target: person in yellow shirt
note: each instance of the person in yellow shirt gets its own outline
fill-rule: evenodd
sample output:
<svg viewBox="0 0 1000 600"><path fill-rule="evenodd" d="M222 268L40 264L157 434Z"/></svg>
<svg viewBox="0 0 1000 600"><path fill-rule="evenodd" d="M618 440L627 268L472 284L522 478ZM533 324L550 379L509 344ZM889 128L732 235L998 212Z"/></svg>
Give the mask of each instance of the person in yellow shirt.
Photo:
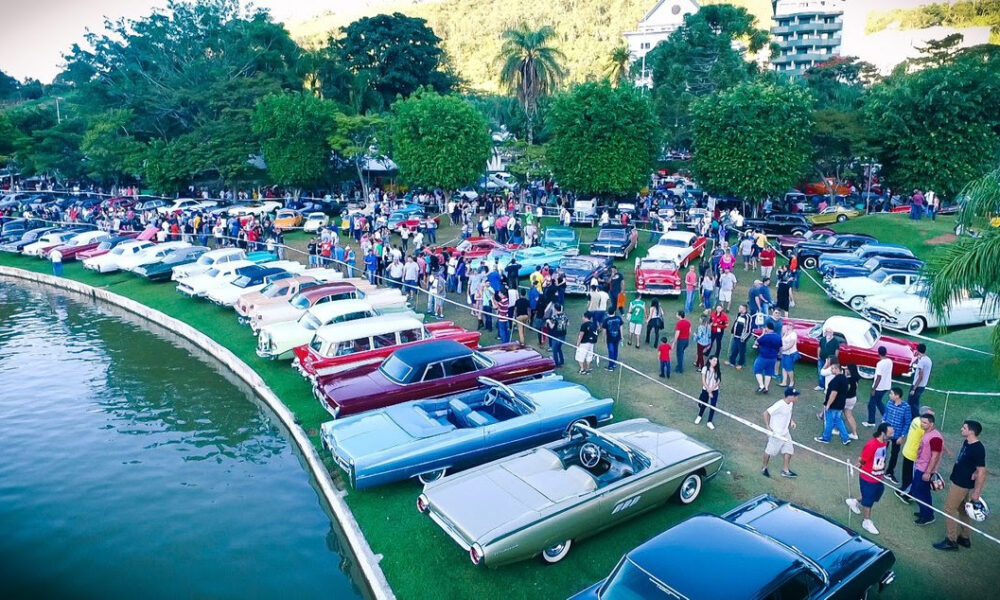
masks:
<svg viewBox="0 0 1000 600"><path fill-rule="evenodd" d="M920 425L920 414L934 414L934 410L927 406L922 406L916 416L912 419L902 440L903 446L901 452L903 458L900 490L908 492L912 481L913 470L922 438L925 432ZM895 494L899 500L907 504L911 503L911 498L896 490Z"/></svg>
<svg viewBox="0 0 1000 600"><path fill-rule="evenodd" d="M543 291L543 286L545 278L541 271L541 266L536 266L535 270L530 274L529 279L530 285L534 286L540 293Z"/></svg>

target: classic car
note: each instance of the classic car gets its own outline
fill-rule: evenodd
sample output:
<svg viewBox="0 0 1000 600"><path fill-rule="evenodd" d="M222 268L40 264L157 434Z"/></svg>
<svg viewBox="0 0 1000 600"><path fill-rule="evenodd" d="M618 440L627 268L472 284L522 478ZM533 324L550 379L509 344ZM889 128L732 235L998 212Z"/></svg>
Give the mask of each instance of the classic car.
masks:
<svg viewBox="0 0 1000 600"><path fill-rule="evenodd" d="M165 200L158 198L149 198L143 199L141 196L133 207L136 212L140 212L158 210L159 208L167 206L168 204Z"/></svg>
<svg viewBox="0 0 1000 600"><path fill-rule="evenodd" d="M64 244L56 247L60 252L62 257L62 261L65 262L76 259L79 253L96 248L101 242L109 240L112 236L108 232L100 231L88 231L78 234L69 240Z"/></svg>
<svg viewBox="0 0 1000 600"><path fill-rule="evenodd" d="M436 398L478 387L478 377L486 376L506 384L539 377L552 371L554 367L552 359L542 356L533 348L512 344L502 345L473 350L453 340L427 340L395 351L380 364L355 368L348 373L318 377L313 387L314 394L324 408L336 418L413 400Z"/></svg>
<svg viewBox="0 0 1000 600"><path fill-rule="evenodd" d="M819 263L820 257L829 254L848 253L863 245L878 242L874 237L862 234L837 234L818 242L803 242L796 245L795 251L799 258L800 267L811 269L816 268Z"/></svg>
<svg viewBox="0 0 1000 600"><path fill-rule="evenodd" d="M929 327L947 327L985 324L992 327L1000 321L1000 299L992 294L984 294L980 291L957 290L952 298L943 320L932 310L927 299L929 292L926 282L920 281L901 292L868 297L862 312L868 318L887 327L902 330L915 335L919 334Z"/></svg>
<svg viewBox="0 0 1000 600"><path fill-rule="evenodd" d="M922 275L914 271L879 268L867 276L858 276L838 278L828 282L828 297L846 304L856 311L860 311L864 306L868 297L904 290L911 285L922 279Z"/></svg>
<svg viewBox="0 0 1000 600"><path fill-rule="evenodd" d="M595 429L576 422L563 439L428 483L416 502L419 511L429 515L452 539L468 552L472 563L495 567L540 555L544 563L556 563L566 557L574 542L658 507L673 496L684 505L696 501L705 480L717 475L724 461L723 454L676 430L638 418Z"/></svg>
<svg viewBox="0 0 1000 600"><path fill-rule="evenodd" d="M602 278L608 270L612 262L611 258L606 258L599 256L591 256L580 255L561 259L558 263L558 269L562 270L566 277L566 294L584 294L588 292L590 280Z"/></svg>
<svg viewBox="0 0 1000 600"><path fill-rule="evenodd" d="M195 261L210 248L203 246L190 246L172 249L158 261L134 268L134 273L150 281L169 281L174 267L191 263Z"/></svg>
<svg viewBox="0 0 1000 600"><path fill-rule="evenodd" d="M512 250L521 247L515 244L501 244L492 238L484 237L470 237L453 246L441 246L433 248L430 250L441 259L446 252L451 256L464 256L466 260L470 260L488 255L493 249L503 249Z"/></svg>
<svg viewBox="0 0 1000 600"><path fill-rule="evenodd" d="M683 276L677 263L668 258L645 257L635 259L635 276L636 290L639 295L680 295L683 284Z"/></svg>
<svg viewBox="0 0 1000 600"><path fill-rule="evenodd" d="M238 203L228 208L226 212L229 216L236 217L241 217L252 216L261 217L266 214L274 212L282 206L281 202L270 200L264 201L257 201Z"/></svg>
<svg viewBox="0 0 1000 600"><path fill-rule="evenodd" d="M118 269L125 271L133 272L136 268L162 260L167 254L175 249L181 248L192 247L191 243L180 241L170 241L161 243L142 250L132 255L126 256L122 258L118 261Z"/></svg>
<svg viewBox="0 0 1000 600"><path fill-rule="evenodd" d="M692 600L745 599L850 600L870 597L871 591L881 591L895 580L893 553L827 517L769 495L763 495L752 499L721 516L702 514L691 517L660 534L626 554L608 577L574 596L570 600L598 600L620 598L682 598ZM726 565L726 576L719 576L717 565Z"/></svg>
<svg viewBox="0 0 1000 600"><path fill-rule="evenodd" d="M0 229L0 243L5 243L14 242L20 240L25 232L46 227L46 223L39 219L33 219L16 218L4 220Z"/></svg>
<svg viewBox="0 0 1000 600"><path fill-rule="evenodd" d="M406 297L396 288L377 288L364 279L352 279L328 282L302 290L286 302L270 303L258 306L248 316L248 323L255 333L262 327L273 323L296 321L309 309L320 304L350 299L366 300L375 310L406 306Z"/></svg>
<svg viewBox="0 0 1000 600"><path fill-rule="evenodd" d="M104 200L101 204L105 208L109 210L125 210L134 207L138 201L134 197L128 196L124 196L122 197L115 197Z"/></svg>
<svg viewBox="0 0 1000 600"><path fill-rule="evenodd" d="M801 242L809 242L813 243L820 242L836 234L834 231L826 228L819 228L808 231L801 235L779 235L777 239L778 245L782 253L789 253L793 250L795 246Z"/></svg>
<svg viewBox="0 0 1000 600"><path fill-rule="evenodd" d="M675 231L669 231L662 234L656 245L650 247L646 257L652 258L669 259L676 263L682 268L686 268L688 264L702 256L708 239L691 232Z"/></svg>
<svg viewBox="0 0 1000 600"><path fill-rule="evenodd" d="M244 260L257 264L272 261L278 257L274 254L264 251L257 251L247 254L244 250L234 247L228 247L212 250L201 255L198 260L190 264L177 266L171 276L172 280L179 281L185 278L203 274L214 268L219 267L231 262Z"/></svg>
<svg viewBox="0 0 1000 600"><path fill-rule="evenodd" d="M275 262L246 266L237 270L235 278L223 280L206 292L206 298L213 303L220 306L233 306L241 295L258 291L272 281L283 278L293 277L296 272L287 270L297 264L300 269L302 264L291 261L275 261Z"/></svg>
<svg viewBox="0 0 1000 600"><path fill-rule="evenodd" d="M515 190L519 187L516 179L509 173L501 171L489 174L480 178L477 183L477 186L490 192L494 192L504 190Z"/></svg>
<svg viewBox="0 0 1000 600"><path fill-rule="evenodd" d="M918 272L924 269L925 263L919 259L911 257L897 257L873 256L858 266L834 265L823 274L824 283L828 285L833 281L844 278L855 277L866 277L878 270L883 269L898 271Z"/></svg>
<svg viewBox="0 0 1000 600"><path fill-rule="evenodd" d="M848 253L822 255L817 266L817 271L822 275L827 275L837 267L850 267L863 265L871 257L901 257L910 258L914 256L911 250L904 246L896 244L870 243L861 246Z"/></svg>
<svg viewBox="0 0 1000 600"><path fill-rule="evenodd" d="M324 326L317 330L309 343L294 348L292 366L312 382L319 377L344 372L358 366L382 362L389 354L405 346L431 339L451 339L473 349L478 348L481 335L479 331L468 331L449 321L440 321L428 324L404 315L387 314L372 318Z"/></svg>
<svg viewBox="0 0 1000 600"><path fill-rule="evenodd" d="M312 212L307 215L303 225L303 231L306 233L313 233L317 232L322 228L328 226L330 222L329 216L321 212Z"/></svg>
<svg viewBox="0 0 1000 600"><path fill-rule="evenodd" d="M294 348L308 343L319 329L326 325L375 317L380 314L370 303L360 300L350 299L320 304L308 310L296 321L285 321L263 326L258 332L257 355L262 358L275 359L290 355ZM398 311L405 311L407 307L403 304L393 307Z"/></svg>
<svg viewBox="0 0 1000 600"><path fill-rule="evenodd" d="M98 245L90 249L76 253L76 259L83 261L89 258L100 256L107 253L120 244L125 242L137 240L136 232L122 232L122 235L116 235L99 243Z"/></svg>
<svg viewBox="0 0 1000 600"><path fill-rule="evenodd" d="M176 288L178 292L191 297L203 297L221 281L227 281L236 277L236 271L241 268L257 264L245 259L237 259L211 267L205 272L178 280Z"/></svg>
<svg viewBox="0 0 1000 600"><path fill-rule="evenodd" d="M23 232L19 238L8 242L0 246L0 251L19 253L27 246L35 242L44 235L58 230L54 227L37 227Z"/></svg>
<svg viewBox="0 0 1000 600"><path fill-rule="evenodd" d="M87 258L83 260L83 266L88 269L96 271L100 273L107 273L119 270L119 262L125 259L133 256L146 249L154 246L154 243L148 240L132 240L118 244L109 251L103 254L93 257Z"/></svg>
<svg viewBox="0 0 1000 600"><path fill-rule="evenodd" d="M617 225L611 224L600 227L596 238L590 245L590 254L596 256L603 256L623 258L627 259L631 251L635 249L638 238L638 231L635 227L628 225Z"/></svg>
<svg viewBox="0 0 1000 600"><path fill-rule="evenodd" d="M22 250L22 254L26 256L45 257L50 250L57 247L65 244L81 232L76 230L57 229L44 234L35 241L26 245Z"/></svg>
<svg viewBox="0 0 1000 600"><path fill-rule="evenodd" d="M844 222L852 218L856 218L864 215L863 211L841 205L836 205L827 207L818 213L806 217L810 223L814 225L840 223Z"/></svg>
<svg viewBox="0 0 1000 600"><path fill-rule="evenodd" d="M165 216L180 213L184 211L203 210L208 210L216 207L218 203L214 201L189 198L176 199L172 204L160 206L156 208L158 213Z"/></svg>
<svg viewBox="0 0 1000 600"><path fill-rule="evenodd" d="M399 231L405 228L412 233L425 226L429 220L440 226L440 218L436 216L411 216L410 218L397 222L396 226L393 231Z"/></svg>
<svg viewBox="0 0 1000 600"><path fill-rule="evenodd" d="M552 226L544 228L542 236L541 246L563 252L567 257L579 253L579 249L580 239L577 230L570 227L561 227Z"/></svg>
<svg viewBox="0 0 1000 600"><path fill-rule="evenodd" d="M811 228L812 224L801 214L773 213L765 216L763 219L744 219L744 228L756 231L762 231L769 236L779 236L788 235L800 237L805 235Z"/></svg>
<svg viewBox="0 0 1000 600"><path fill-rule="evenodd" d="M408 204L391 212L387 220L387 227L392 231L396 231L400 225L407 221L418 220L426 216L426 211L425 207L419 204Z"/></svg>
<svg viewBox="0 0 1000 600"><path fill-rule="evenodd" d="M516 250L494 249L487 256L470 261L470 271L478 270L481 266L496 264L498 269L502 272L515 256L520 266L518 273L520 277L528 276L534 271L536 266L554 265L565 256L565 252L539 246L534 247L522 248Z"/></svg>
<svg viewBox="0 0 1000 600"><path fill-rule="evenodd" d="M259 290L241 295L234 306L240 325L249 325L249 315L256 307L274 303L286 303L293 296L301 291L313 286L320 285L321 281L310 275L300 274L293 277L279 279L271 282Z"/></svg>
<svg viewBox="0 0 1000 600"><path fill-rule="evenodd" d="M574 422L592 425L612 419L612 398L594 398L584 386L556 379L548 379L508 385L480 376L478 388L437 399L412 401L324 423L321 427L321 440L357 490L417 477L424 484L440 479L447 472L452 472L530 448L563 436Z"/></svg>
<svg viewBox="0 0 1000 600"><path fill-rule="evenodd" d="M303 216L300 211L292 209L281 209L276 212L273 224L275 228L284 229L295 228L301 226L303 221Z"/></svg>

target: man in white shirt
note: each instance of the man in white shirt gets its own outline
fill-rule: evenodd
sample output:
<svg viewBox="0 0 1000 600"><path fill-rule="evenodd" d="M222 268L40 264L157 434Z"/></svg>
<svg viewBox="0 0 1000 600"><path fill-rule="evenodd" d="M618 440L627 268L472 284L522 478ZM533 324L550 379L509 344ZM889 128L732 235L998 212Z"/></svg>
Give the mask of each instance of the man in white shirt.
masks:
<svg viewBox="0 0 1000 600"><path fill-rule="evenodd" d="M765 425L771 432L764 453L761 473L766 477L770 477L768 466L770 458L780 453L783 455L783 468L781 472L781 477L794 478L798 475L790 470L790 461L794 450L789 431L796 428L796 424L792 418L793 407L801 393L795 388L790 386L785 388L784 397L773 404L763 413L763 420Z"/></svg>
<svg viewBox="0 0 1000 600"><path fill-rule="evenodd" d="M932 367L932 361L926 354L926 345L923 343L919 343L914 354L914 358L911 366L913 373L913 378L907 401L911 408L912 414L917 414L921 396L928 383Z"/></svg>
<svg viewBox="0 0 1000 600"><path fill-rule="evenodd" d="M884 415L885 411L885 397L892 385L892 372L893 364L891 359L887 355L887 349L883 346L879 346L878 351L880 357L875 368L875 377L868 403L868 411L867 420L861 424L866 427L875 427L878 421L876 421L877 413Z"/></svg>

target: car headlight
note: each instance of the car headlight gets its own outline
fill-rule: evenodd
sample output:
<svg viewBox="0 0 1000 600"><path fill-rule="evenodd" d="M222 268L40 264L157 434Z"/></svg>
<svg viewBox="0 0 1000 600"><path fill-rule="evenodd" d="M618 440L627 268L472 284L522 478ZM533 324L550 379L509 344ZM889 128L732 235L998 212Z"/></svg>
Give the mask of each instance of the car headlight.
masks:
<svg viewBox="0 0 1000 600"><path fill-rule="evenodd" d="M424 494L420 494L416 501L416 506L418 511L422 514L426 514L429 506L429 502L427 498Z"/></svg>
<svg viewBox="0 0 1000 600"><path fill-rule="evenodd" d="M478 544L473 544L470 548L470 558L474 565L479 565L482 561L484 557L484 553L482 547Z"/></svg>

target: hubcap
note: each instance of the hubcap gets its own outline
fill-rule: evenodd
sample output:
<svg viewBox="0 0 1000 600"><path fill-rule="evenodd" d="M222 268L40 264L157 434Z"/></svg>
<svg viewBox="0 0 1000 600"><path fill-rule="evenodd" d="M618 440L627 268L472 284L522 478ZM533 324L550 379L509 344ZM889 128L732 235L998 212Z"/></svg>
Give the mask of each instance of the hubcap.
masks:
<svg viewBox="0 0 1000 600"><path fill-rule="evenodd" d="M565 542L553 546L545 551L548 556L553 557L558 556L562 552L565 547Z"/></svg>
<svg viewBox="0 0 1000 600"><path fill-rule="evenodd" d="M698 481L696 477L692 476L686 479L682 488L682 496L684 500L689 500L693 498L698 488Z"/></svg>

